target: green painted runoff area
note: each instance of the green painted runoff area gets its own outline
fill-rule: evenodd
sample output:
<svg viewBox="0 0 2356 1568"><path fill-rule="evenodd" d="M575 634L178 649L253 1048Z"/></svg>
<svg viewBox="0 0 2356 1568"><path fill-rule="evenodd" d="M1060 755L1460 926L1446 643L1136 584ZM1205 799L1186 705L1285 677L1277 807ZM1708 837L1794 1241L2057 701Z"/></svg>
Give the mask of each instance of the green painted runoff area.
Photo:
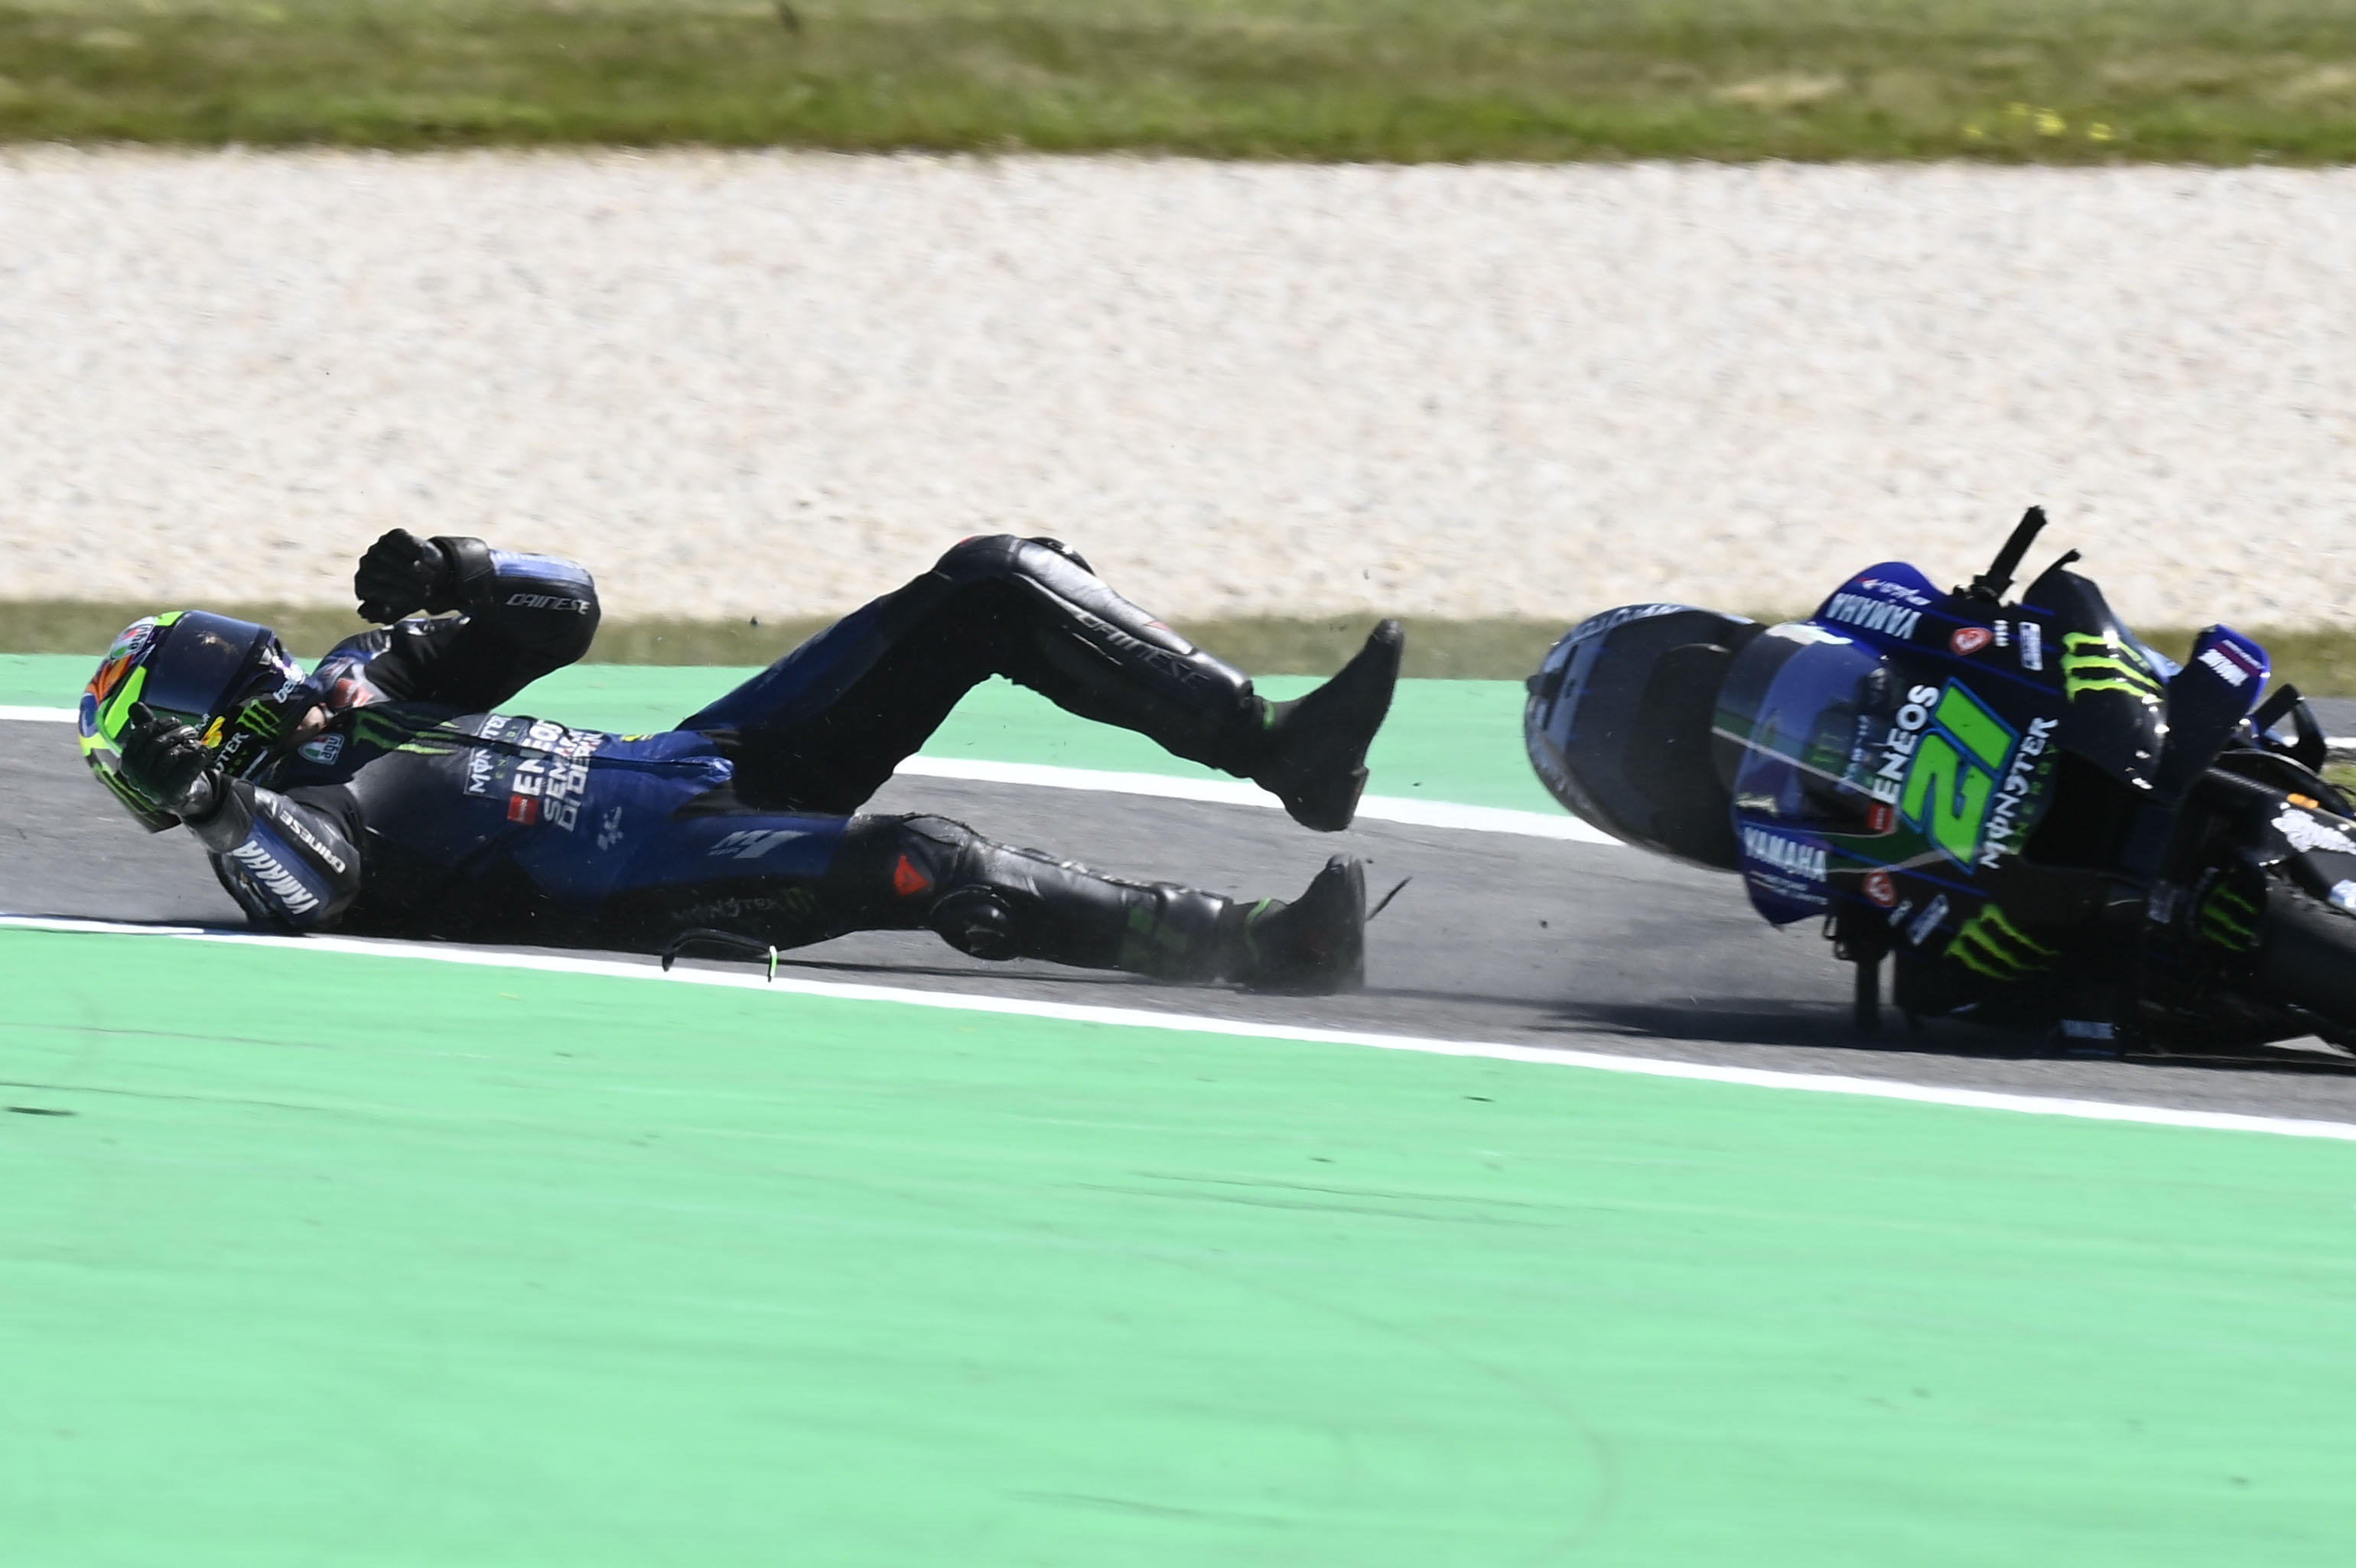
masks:
<svg viewBox="0 0 2356 1568"><path fill-rule="evenodd" d="M2342 1143L2085 1122L1372 1050L975 1014L782 993L141 937L0 931L0 1510L10 1563L291 1568L377 1564L1238 1565L1374 1568L1567 1562L1634 1568L2345 1564L2355 1551L2356 1148Z"/></svg>
<svg viewBox="0 0 2356 1568"><path fill-rule="evenodd" d="M1524 694L1518 682L1409 680L1401 683L1389 718L1369 759L1370 794L1557 813L1560 810L1536 780L1523 751L1520 728ZM973 692L924 750L927 755L1200 777L1221 776L1171 756L1140 735L1073 718L1028 690L994 679ZM583 664L557 672L528 688L506 708L587 728L629 732L669 728L756 672L751 669ZM94 668L94 660L79 656L0 655L0 704L70 707ZM1317 684L1311 677L1273 677L1258 683L1264 693L1278 699L1297 696Z"/></svg>

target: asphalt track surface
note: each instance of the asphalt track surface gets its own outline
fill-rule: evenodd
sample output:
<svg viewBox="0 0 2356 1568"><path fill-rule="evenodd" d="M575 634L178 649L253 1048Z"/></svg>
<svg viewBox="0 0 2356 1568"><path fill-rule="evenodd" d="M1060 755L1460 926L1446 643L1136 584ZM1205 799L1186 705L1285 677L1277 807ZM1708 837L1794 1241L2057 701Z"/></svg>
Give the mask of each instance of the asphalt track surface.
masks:
<svg viewBox="0 0 2356 1568"><path fill-rule="evenodd" d="M1622 848L1383 824L1318 837L1264 809L926 778L894 781L870 809L941 812L1002 840L1048 848L1115 875L1183 881L1242 896L1294 894L1336 850L1365 857L1375 893L1408 884L1370 929L1366 990L1325 999L1266 997L1031 964L990 965L964 957L926 933L864 933L789 954L780 970L805 977L1154 1009L1290 1025L1498 1042L2134 1104L2356 1121L2356 1073L2303 1051L2272 1062L2106 1060L2052 1056L2035 1041L1944 1021L1910 1034L1894 1018L1870 1040L1848 1024L1849 976L1811 924L1774 931L1751 916L1734 880L1681 867ZM63 724L0 723L0 783L10 806L0 830L0 912L234 927L244 923L185 834L146 835L94 790Z"/></svg>

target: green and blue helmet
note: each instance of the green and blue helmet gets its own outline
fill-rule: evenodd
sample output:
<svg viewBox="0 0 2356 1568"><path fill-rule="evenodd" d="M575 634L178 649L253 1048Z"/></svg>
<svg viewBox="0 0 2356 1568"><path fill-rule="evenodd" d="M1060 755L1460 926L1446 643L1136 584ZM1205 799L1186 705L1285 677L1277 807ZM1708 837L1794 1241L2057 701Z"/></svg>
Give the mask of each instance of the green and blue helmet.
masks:
<svg viewBox="0 0 2356 1568"><path fill-rule="evenodd" d="M96 777L151 831L162 831L178 821L123 775L119 749L136 703L196 728L229 777L249 775L272 756L291 730L291 705L305 675L269 627L201 611L168 612L135 622L118 635L80 699L78 715L81 751Z"/></svg>

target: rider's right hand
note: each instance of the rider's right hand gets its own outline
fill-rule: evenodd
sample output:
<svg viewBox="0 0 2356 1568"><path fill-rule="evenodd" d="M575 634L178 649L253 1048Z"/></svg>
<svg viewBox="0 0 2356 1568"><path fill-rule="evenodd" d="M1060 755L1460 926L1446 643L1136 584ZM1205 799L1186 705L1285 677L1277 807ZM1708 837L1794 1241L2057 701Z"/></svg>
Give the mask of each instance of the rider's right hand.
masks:
<svg viewBox="0 0 2356 1568"><path fill-rule="evenodd" d="M402 528L394 528L380 536L361 557L353 582L361 618L381 624L394 623L422 608L434 613L453 608L453 564L441 548Z"/></svg>
<svg viewBox="0 0 2356 1568"><path fill-rule="evenodd" d="M134 703L130 723L120 742L121 771L128 783L165 810L183 817L205 816L220 795L217 770L198 731L181 721L157 713L143 703Z"/></svg>

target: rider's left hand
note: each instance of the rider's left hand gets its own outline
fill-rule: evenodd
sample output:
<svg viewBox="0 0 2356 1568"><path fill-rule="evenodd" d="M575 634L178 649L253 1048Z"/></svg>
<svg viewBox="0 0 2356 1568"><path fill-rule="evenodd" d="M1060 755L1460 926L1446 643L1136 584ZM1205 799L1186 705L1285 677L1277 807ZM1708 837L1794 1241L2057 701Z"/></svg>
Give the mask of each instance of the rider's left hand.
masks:
<svg viewBox="0 0 2356 1568"><path fill-rule="evenodd" d="M143 702L133 705L130 724L120 743L121 768L125 780L165 810L182 817L205 815L219 796L218 770L198 731L190 726L157 713Z"/></svg>
<svg viewBox="0 0 2356 1568"><path fill-rule="evenodd" d="M361 618L382 624L394 623L422 608L435 614L455 607L453 564L441 548L402 528L394 528L380 536L361 558L353 581Z"/></svg>

